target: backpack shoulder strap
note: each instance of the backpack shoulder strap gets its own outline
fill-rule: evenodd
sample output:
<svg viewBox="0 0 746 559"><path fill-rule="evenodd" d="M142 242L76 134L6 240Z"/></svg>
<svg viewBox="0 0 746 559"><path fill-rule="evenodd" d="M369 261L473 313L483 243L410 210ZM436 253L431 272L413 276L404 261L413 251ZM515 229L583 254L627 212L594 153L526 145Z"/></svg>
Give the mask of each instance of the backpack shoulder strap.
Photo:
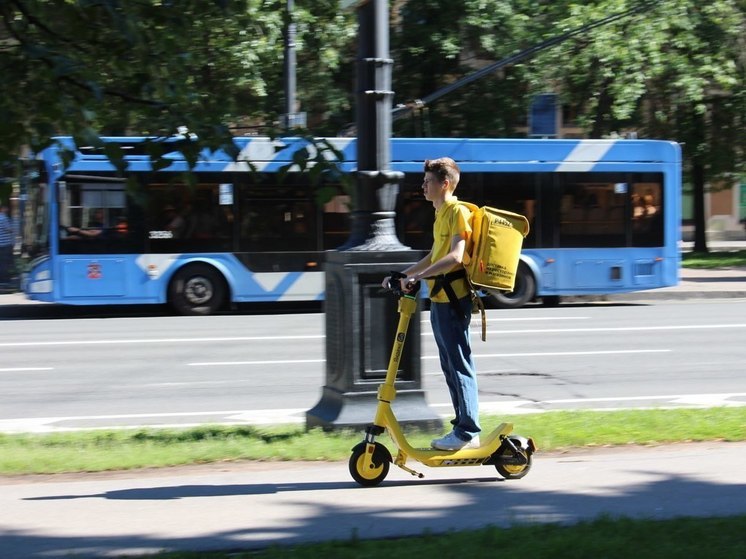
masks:
<svg viewBox="0 0 746 559"><path fill-rule="evenodd" d="M478 227L475 230L475 216L480 209L478 206L470 202L458 200L457 204L467 208L471 213L469 220L472 231L471 237L467 243L463 258L463 264L465 268L471 263L473 248L474 250L475 237L479 234Z"/></svg>
<svg viewBox="0 0 746 559"><path fill-rule="evenodd" d="M458 200L457 204L465 207L472 213L478 209L478 206L470 202L459 200Z"/></svg>

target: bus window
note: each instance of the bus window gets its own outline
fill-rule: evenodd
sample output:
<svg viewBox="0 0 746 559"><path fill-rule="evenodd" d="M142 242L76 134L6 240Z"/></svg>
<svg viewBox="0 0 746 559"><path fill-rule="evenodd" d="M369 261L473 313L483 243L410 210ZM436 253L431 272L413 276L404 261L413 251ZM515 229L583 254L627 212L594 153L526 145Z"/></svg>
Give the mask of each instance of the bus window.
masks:
<svg viewBox="0 0 746 559"><path fill-rule="evenodd" d="M624 177L617 174L585 173L559 173L560 189L559 241L561 247L626 247L625 209L628 192L627 182Z"/></svg>
<svg viewBox="0 0 746 559"><path fill-rule="evenodd" d="M333 250L343 245L348 240L350 232L350 221L351 199L349 195L337 195L324 205L323 210L323 250Z"/></svg>
<svg viewBox="0 0 746 559"><path fill-rule="evenodd" d="M431 202L425 200L422 190L422 173L407 173L403 182L400 186L400 191L397 200L395 223L398 238L403 244L413 249L422 250L429 250L432 245L433 238L432 234L434 218L434 210Z"/></svg>
<svg viewBox="0 0 746 559"><path fill-rule="evenodd" d="M74 254L100 252L123 253L141 249L142 244L134 242L130 220L128 202L123 182L107 183L93 183L63 182L59 191L59 208L58 221L60 225L59 234L60 252L64 254Z"/></svg>
<svg viewBox="0 0 746 559"><path fill-rule="evenodd" d="M641 181L631 184L631 204L632 240L633 246L661 246L663 242L663 210L661 184L656 182L645 182Z"/></svg>
<svg viewBox="0 0 746 559"><path fill-rule="evenodd" d="M537 197L537 182L540 176L535 173L507 173L493 173L463 174L459 187L466 186L463 192L463 199L468 201L475 200L482 200L478 205L485 205L513 212L526 216L529 222L529 234L524 241L523 247L535 247L540 245L539 240L543 233L543 229L537 217L541 206Z"/></svg>
<svg viewBox="0 0 746 559"><path fill-rule="evenodd" d="M234 250L234 216L232 195L228 196L230 183L222 182L206 182L212 177L200 177L201 181L197 185L192 186L173 180L166 182L155 182L148 185L147 237L151 251L156 253L180 252L185 253L227 251Z"/></svg>
<svg viewBox="0 0 746 559"><path fill-rule="evenodd" d="M239 227L240 231L239 244L240 252L302 252L319 250L319 243L317 226L319 210L313 198L313 190L307 177L291 174L280 178L275 174L253 173L246 176L238 188Z"/></svg>

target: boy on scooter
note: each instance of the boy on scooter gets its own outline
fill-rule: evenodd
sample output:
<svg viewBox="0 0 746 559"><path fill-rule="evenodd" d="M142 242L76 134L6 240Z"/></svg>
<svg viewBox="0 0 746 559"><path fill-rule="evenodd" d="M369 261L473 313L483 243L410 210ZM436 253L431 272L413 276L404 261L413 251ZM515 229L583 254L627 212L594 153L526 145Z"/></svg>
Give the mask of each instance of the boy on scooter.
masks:
<svg viewBox="0 0 746 559"><path fill-rule="evenodd" d="M435 210L434 239L431 251L421 260L403 271L406 277L400 280L404 291L410 291L415 284L425 278L428 284L431 303L430 312L431 325L438 348L441 366L449 389L455 413L452 431L445 436L432 441L432 447L441 450L458 450L464 448L476 448L480 446L479 435L481 430L478 415L478 389L475 366L472 356L469 331L472 308L471 291L462 262L466 246L472 232L469 222L470 210L459 204L454 192L459 182L460 171L455 161L448 156L424 162L425 174L422 187L425 199L431 202ZM386 287L390 278L386 277L381 285Z"/></svg>

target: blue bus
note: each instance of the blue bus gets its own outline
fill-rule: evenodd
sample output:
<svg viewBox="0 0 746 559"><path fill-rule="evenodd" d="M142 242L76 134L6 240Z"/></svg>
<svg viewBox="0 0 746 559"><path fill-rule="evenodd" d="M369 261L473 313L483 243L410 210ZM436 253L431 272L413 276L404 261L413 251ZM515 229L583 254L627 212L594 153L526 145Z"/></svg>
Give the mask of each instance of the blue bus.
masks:
<svg viewBox="0 0 746 559"><path fill-rule="evenodd" d="M240 155L235 161L222 152L203 152L190 181L185 179L187 164L178 153L169 154L170 166L153 170L140 138L109 137L127 154L127 176L121 179L100 149L76 146L69 137L57 139L75 154L71 162L63 164L59 147L50 147L38 155L36 177L26 189L22 248L29 261L23 288L30 299L75 305L165 304L184 314L210 314L231 303L324 300L324 252L342 246L349 237L350 198L342 191L324 203L316 202L316 186L304 172L283 172L297 150L308 146L303 139L235 138ZM562 296L593 295L635 291L674 285L678 282L681 211L681 155L678 143L653 140L458 139L444 138L392 138L391 169L405 173L396 206L396 230L401 242L412 249L428 250L432 241L433 209L420 192L424 159L450 155L462 167L462 177L457 192L458 198L527 215L532 229L525 241L514 292L485 294L496 307L518 308L533 300L555 305ZM329 141L342 155L339 168L347 174L356 171L356 139L332 137Z"/></svg>

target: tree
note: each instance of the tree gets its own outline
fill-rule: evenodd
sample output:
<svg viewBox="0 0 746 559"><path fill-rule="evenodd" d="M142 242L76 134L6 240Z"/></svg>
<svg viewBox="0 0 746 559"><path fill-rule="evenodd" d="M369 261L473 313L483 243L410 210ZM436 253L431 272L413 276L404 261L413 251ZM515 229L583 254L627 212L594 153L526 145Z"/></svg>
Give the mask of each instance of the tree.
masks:
<svg viewBox="0 0 746 559"><path fill-rule="evenodd" d="M583 38L561 45L530 62L533 91L539 91L549 83L562 93L564 101L577 108L580 121L592 138L632 129L642 136L673 139L683 144L686 176L693 186L695 207L695 251L706 252L704 195L706 184L724 181L730 184L746 167L746 59L745 55L746 9L738 0L718 0L702 3L691 0L662 0L651 3L651 9L612 26L598 28ZM568 15L557 24L574 26L612 11L626 9L631 5L627 0L599 0L586 6L568 4Z"/></svg>
<svg viewBox="0 0 746 559"><path fill-rule="evenodd" d="M483 66L553 37L614 14L637 12L576 36L500 72L473 83L433 103L426 113L431 135L511 136L524 124L530 95L548 91L560 93L564 105L569 107L589 137L600 137L632 130L644 137L667 138L683 143L686 176L694 187L696 233L694 250L705 251L704 184L722 181L732 184L746 165L746 9L740 0L715 0L705 3L688 0L597 0L581 3L570 0L539 2L524 0L465 0L461 4L439 0L404 2L393 25L396 31L394 57L398 63L394 83L398 96L408 101L423 97ZM410 121L399 125L399 133L422 133Z"/></svg>
<svg viewBox="0 0 746 559"><path fill-rule="evenodd" d="M404 2L395 13L392 37L392 51L395 62L394 81L397 103L409 103L422 98L492 62L520 49L527 41L525 27L528 20L520 10L520 3L503 0L466 0L462 2L445 2L441 0L425 0L414 2ZM487 77L442 98L420 111L413 112L411 117L398 122L394 132L399 135L462 136L478 137L515 135L515 128L522 124L527 80L521 67L510 67L500 73Z"/></svg>
<svg viewBox="0 0 746 559"><path fill-rule="evenodd" d="M184 126L189 131L178 146L192 162L202 147L232 149L232 127L270 126L282 109L282 75L284 4L281 0L144 0L132 3L115 0L5 0L0 6L0 65L4 78L0 85L0 160L14 159L22 145L37 150L47 145L54 134L73 135L79 145L99 145L101 135L133 134L169 138ZM321 90L331 95L331 110L340 110L342 95L332 75L342 62L337 50L351 40L353 21L337 14L335 0L306 1L297 7L299 63L308 82L300 101L318 105ZM164 150L157 141L151 147L155 161ZM109 146L108 156L121 164L121 154Z"/></svg>

